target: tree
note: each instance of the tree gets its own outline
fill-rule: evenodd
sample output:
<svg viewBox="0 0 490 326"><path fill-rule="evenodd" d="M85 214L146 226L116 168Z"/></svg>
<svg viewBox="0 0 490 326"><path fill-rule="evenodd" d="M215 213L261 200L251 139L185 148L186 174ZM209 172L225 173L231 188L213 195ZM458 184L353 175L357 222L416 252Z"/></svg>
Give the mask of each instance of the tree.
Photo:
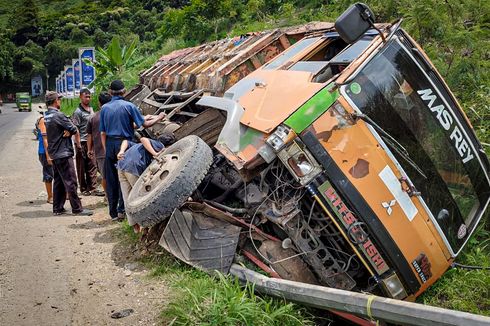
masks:
<svg viewBox="0 0 490 326"><path fill-rule="evenodd" d="M68 41L64 41L57 39L47 44L43 51L44 58L43 62L47 67L50 76L54 76L58 74L63 68L65 64L66 60L70 60L78 56L78 46Z"/></svg>
<svg viewBox="0 0 490 326"><path fill-rule="evenodd" d="M99 47L96 52L96 61L94 62L87 60L84 62L95 67L96 71L96 78L93 83L96 88L96 92L99 93L107 88L110 82L115 79L124 79L123 75L126 70L134 66L144 59L134 60L134 55L136 51L137 41L135 38L128 47L124 46L121 46L119 37L115 36L105 50Z"/></svg>
<svg viewBox="0 0 490 326"><path fill-rule="evenodd" d="M14 26L14 34L11 40L17 45L23 45L29 40L37 40L37 35L39 23L39 10L37 6L37 1L31 0L23 0L13 11L11 16L9 20L10 26Z"/></svg>
<svg viewBox="0 0 490 326"><path fill-rule="evenodd" d="M11 42L9 36L2 34L0 34L0 81L1 81L13 78L13 67L14 59L12 54L15 50L15 45Z"/></svg>

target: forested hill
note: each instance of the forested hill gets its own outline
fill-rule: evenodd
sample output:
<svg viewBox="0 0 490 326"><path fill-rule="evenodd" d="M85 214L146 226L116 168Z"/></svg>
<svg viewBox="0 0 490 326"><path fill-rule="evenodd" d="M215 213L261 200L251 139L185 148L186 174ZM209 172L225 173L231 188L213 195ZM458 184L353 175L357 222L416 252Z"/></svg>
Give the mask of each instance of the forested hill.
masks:
<svg viewBox="0 0 490 326"><path fill-rule="evenodd" d="M57 75L67 60L76 56L78 47L92 45L104 47L115 35L119 35L123 44L139 39L138 56L148 58L143 64L150 65L160 54L174 49L246 32L302 23L310 21L332 21L353 2L352 1L288 0L108 0L91 1L71 0L0 0L0 92L15 89L29 84L30 77L35 74L46 75L46 69L52 77ZM378 22L388 22L400 17L405 19L403 27L421 44L458 97L464 104L467 112L479 128L486 125L485 120L489 121L490 101L490 28L490 1L468 0L375 0L366 1L376 13ZM476 131L488 141L487 128ZM50 86L55 82L50 78Z"/></svg>

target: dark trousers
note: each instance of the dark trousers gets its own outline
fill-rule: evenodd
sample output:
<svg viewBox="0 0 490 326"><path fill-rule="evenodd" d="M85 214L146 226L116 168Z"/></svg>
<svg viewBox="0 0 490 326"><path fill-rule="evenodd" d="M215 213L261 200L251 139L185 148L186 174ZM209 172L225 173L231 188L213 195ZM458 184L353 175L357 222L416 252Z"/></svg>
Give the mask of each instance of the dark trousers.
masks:
<svg viewBox="0 0 490 326"><path fill-rule="evenodd" d="M123 139L107 137L106 144L106 155L104 165L104 174L106 182L106 187L109 206L109 211L111 218L117 218L118 214L124 212L124 205L121 192L120 187L117 169L116 170L117 156Z"/></svg>
<svg viewBox="0 0 490 326"><path fill-rule="evenodd" d="M78 197L77 190L77 182L74 164L72 156L53 160L53 171L54 175L53 190L53 213L62 212L64 209L64 204L66 200L66 196L68 196L72 209L72 213L77 213L83 210L80 198Z"/></svg>
<svg viewBox="0 0 490 326"><path fill-rule="evenodd" d="M88 147L86 141L81 141L81 150L77 150L76 155L76 164L78 179L80 187L80 191L82 192L95 190L97 186L97 174L96 164L94 159L88 156Z"/></svg>

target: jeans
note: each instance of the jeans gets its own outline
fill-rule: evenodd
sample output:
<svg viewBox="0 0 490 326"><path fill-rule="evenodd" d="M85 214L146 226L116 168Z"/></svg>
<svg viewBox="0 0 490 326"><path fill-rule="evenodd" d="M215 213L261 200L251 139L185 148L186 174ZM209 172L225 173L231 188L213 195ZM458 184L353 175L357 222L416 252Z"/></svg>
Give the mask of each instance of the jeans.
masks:
<svg viewBox="0 0 490 326"><path fill-rule="evenodd" d="M53 166L48 163L46 156L46 154L39 154L39 161L41 162L43 169L43 182L52 182L53 178L53 174L54 174L53 170Z"/></svg>

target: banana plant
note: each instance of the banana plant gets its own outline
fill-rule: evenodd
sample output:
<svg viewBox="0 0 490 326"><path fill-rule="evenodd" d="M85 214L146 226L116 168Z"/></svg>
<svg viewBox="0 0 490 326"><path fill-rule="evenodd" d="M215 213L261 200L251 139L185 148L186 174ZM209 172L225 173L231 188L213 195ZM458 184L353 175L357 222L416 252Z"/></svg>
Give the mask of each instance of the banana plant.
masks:
<svg viewBox="0 0 490 326"><path fill-rule="evenodd" d="M134 55L137 49L137 42L136 38L129 46L121 46L121 44L118 36L114 36L112 40L106 49L99 47L96 50L96 61L84 60L85 63L94 67L96 71L96 78L89 87L95 87L97 94L104 90L107 90L109 83L115 79L123 79L123 74L127 69L132 67L141 62L144 58L134 59Z"/></svg>

